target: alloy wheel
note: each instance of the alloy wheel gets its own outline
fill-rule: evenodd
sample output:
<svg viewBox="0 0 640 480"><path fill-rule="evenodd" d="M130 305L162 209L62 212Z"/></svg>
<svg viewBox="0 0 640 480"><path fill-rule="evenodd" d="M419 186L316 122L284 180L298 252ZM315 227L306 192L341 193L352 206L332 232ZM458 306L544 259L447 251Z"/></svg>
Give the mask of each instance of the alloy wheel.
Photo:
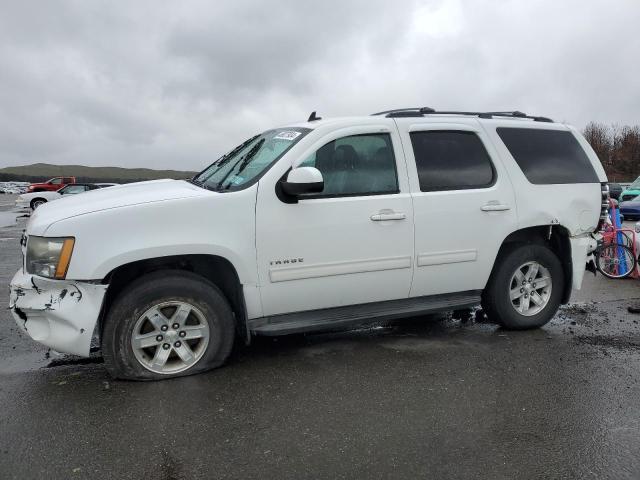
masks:
<svg viewBox="0 0 640 480"><path fill-rule="evenodd" d="M514 309L520 314L526 316L532 316L537 314L544 309L548 303L551 296L552 286L552 279L549 270L534 260L522 265L516 270L511 279L509 286L509 298Z"/></svg>
<svg viewBox="0 0 640 480"><path fill-rule="evenodd" d="M141 315L134 326L131 337L131 345L135 356L142 366L155 373L162 374L174 374L182 372L192 367L201 359L207 348L210 338L210 331L208 322L202 312L195 306L183 301L170 301L161 303L150 308Z"/></svg>

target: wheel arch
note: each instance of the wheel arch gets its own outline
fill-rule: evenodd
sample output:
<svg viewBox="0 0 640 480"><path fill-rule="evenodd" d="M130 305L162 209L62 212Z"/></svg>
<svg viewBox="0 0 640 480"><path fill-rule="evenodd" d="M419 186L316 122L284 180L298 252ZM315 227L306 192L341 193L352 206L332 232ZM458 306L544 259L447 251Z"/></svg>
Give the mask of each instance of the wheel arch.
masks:
<svg viewBox="0 0 640 480"><path fill-rule="evenodd" d="M507 250L518 244L529 244L534 243L544 245L548 247L556 254L562 265L565 278L561 303L565 304L569 301L571 293L573 280L573 269L571 251L570 234L567 228L561 225L538 225L517 230L509 234L503 241L498 252L490 277L493 276L498 262Z"/></svg>
<svg viewBox="0 0 640 480"><path fill-rule="evenodd" d="M102 284L109 284L98 321L97 331L101 336L104 326L104 322L114 301L123 290L134 280L146 274L163 270L178 270L191 272L212 283L221 290L229 303L234 314L237 333L243 337L248 339L246 308L242 286L237 270L229 260L221 256L205 254L191 254L187 255L178 255L150 258L134 261L121 265L113 269L102 279Z"/></svg>

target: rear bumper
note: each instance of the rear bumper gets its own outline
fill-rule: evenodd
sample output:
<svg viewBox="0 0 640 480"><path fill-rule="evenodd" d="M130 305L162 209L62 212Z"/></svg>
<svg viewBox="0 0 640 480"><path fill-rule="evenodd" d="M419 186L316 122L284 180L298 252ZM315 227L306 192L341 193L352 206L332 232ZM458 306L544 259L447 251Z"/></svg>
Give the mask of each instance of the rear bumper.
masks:
<svg viewBox="0 0 640 480"><path fill-rule="evenodd" d="M594 262L593 253L598 246L599 234L587 234L570 238L572 263L572 288L577 290L581 289L583 279L587 264Z"/></svg>
<svg viewBox="0 0 640 480"><path fill-rule="evenodd" d="M67 280L52 280L27 274L20 270L14 276L10 285L10 298L9 307L16 322L21 329L34 340L60 352L88 356L93 332L99 316L107 285Z"/></svg>

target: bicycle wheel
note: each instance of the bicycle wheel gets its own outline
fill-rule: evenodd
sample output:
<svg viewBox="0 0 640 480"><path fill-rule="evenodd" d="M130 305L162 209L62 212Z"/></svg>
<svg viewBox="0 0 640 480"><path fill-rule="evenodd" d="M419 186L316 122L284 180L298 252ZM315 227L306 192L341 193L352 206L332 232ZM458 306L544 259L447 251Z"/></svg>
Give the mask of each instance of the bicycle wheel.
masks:
<svg viewBox="0 0 640 480"><path fill-rule="evenodd" d="M624 278L631 274L636 269L636 260L631 249L625 245L617 243L611 243L599 247L596 251L596 265L599 271L607 277L613 279Z"/></svg>
<svg viewBox="0 0 640 480"><path fill-rule="evenodd" d="M631 249L633 248L633 238L628 232L624 231L619 231L621 232L617 232L617 243L620 243L627 247Z"/></svg>

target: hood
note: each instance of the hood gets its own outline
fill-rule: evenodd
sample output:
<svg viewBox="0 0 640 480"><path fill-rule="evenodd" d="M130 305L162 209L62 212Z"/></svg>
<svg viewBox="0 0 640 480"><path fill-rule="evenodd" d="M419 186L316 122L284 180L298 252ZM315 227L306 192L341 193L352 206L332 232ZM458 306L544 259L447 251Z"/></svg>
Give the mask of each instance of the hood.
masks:
<svg viewBox="0 0 640 480"><path fill-rule="evenodd" d="M32 234L42 234L49 225L64 219L99 211L149 203L208 195L213 193L182 180L172 180L168 179L134 183L98 189L79 194L66 196L54 202L44 204L33 213L29 222L29 229Z"/></svg>

